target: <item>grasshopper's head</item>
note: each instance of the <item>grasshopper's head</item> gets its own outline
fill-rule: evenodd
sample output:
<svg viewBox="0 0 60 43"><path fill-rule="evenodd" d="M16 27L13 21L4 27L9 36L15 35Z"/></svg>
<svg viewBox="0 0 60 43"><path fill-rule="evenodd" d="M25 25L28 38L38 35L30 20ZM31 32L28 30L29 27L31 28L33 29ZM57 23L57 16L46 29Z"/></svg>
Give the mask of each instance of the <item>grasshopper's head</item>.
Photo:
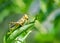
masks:
<svg viewBox="0 0 60 43"><path fill-rule="evenodd" d="M26 14L25 13L24 18L28 20L28 15Z"/></svg>

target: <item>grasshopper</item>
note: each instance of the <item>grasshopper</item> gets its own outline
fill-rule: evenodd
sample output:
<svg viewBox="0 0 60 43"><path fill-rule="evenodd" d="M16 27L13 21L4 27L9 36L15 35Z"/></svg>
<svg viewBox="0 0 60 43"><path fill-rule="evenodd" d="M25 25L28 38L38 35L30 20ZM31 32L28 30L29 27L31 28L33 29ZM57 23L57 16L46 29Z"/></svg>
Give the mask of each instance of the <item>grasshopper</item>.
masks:
<svg viewBox="0 0 60 43"><path fill-rule="evenodd" d="M23 17L16 22L11 22L10 25L12 24L14 25L10 26L10 29L8 34L10 34L15 30L20 27L24 25L23 24L28 20L28 15L26 13Z"/></svg>

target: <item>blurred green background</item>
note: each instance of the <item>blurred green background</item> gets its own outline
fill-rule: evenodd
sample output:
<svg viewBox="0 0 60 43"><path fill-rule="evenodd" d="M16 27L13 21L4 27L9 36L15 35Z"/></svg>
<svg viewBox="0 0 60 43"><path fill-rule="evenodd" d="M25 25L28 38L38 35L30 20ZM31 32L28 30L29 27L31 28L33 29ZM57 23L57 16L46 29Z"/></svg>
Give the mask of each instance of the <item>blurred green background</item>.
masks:
<svg viewBox="0 0 60 43"><path fill-rule="evenodd" d="M16 21L19 20L19 18L21 18L21 16L23 16L23 14L27 13L28 15L31 15L34 16L39 21L39 23L38 22L36 23L36 27L37 29L40 29L40 32L35 29L34 29L32 33L30 33L30 35L26 39L25 43L60 43L60 0L0 0L0 43L3 43L3 37L6 33L8 31L9 28L9 24L11 21ZM43 28L45 28L45 29L43 29L40 27L40 24L42 25ZM45 34L46 31L48 34ZM41 34L41 32L44 32ZM41 29L42 29L42 30Z"/></svg>

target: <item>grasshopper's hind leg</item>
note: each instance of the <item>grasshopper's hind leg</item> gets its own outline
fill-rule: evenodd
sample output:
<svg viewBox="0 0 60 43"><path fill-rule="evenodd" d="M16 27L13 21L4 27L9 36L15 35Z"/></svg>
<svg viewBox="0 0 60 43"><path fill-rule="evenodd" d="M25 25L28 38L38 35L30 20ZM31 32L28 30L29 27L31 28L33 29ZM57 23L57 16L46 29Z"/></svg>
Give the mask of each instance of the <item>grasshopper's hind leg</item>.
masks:
<svg viewBox="0 0 60 43"><path fill-rule="evenodd" d="M11 28L15 26L16 24L16 26L20 25L19 22L10 22L9 27Z"/></svg>
<svg viewBox="0 0 60 43"><path fill-rule="evenodd" d="M13 28L19 26L19 23L15 22L10 22L9 27L9 31L8 29L9 33L10 34L13 30Z"/></svg>

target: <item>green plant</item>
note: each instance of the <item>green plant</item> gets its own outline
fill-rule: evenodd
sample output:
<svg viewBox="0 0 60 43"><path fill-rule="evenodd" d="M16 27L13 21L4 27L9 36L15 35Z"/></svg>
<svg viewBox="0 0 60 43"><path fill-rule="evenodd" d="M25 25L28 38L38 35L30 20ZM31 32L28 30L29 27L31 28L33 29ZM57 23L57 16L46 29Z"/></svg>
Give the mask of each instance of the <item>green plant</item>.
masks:
<svg viewBox="0 0 60 43"><path fill-rule="evenodd" d="M26 43L60 43L60 41L59 41L60 39L59 39L60 37L59 36L60 34L59 34L60 32L59 31L60 31L60 0L0 0L0 27L1 29L0 29L0 33L1 35L0 35L0 43L3 43L2 41L4 36L5 36L4 43L6 42L9 43L9 42L15 43L15 42L18 43L18 39L17 42L16 42L15 38L17 38L18 37L19 39L23 40L22 42L24 42L25 43L24 40L26 40ZM25 13L28 14L30 16L29 18L29 23L26 24L25 22L24 26L20 27L17 30L14 30L14 32L13 31L11 35L5 35L6 32L8 33L8 31L7 30L10 29L8 27L9 22L11 22L11 21L17 21L22 15L25 14ZM23 32L21 34L14 34L16 31L17 33ZM35 33L35 35L31 35L32 33ZM27 30L24 30L22 28L27 29ZM24 32L27 31L27 34ZM30 31L32 31L31 34L30 34ZM29 35L31 35L29 38ZM26 26L26 28L24 28ZM20 29L22 29L21 31ZM19 32L18 30L20 30ZM30 27L31 27L31 30ZM32 36L32 39L31 39ZM32 22L32 21L34 21ZM39 30L37 31L37 30ZM14 37L12 38L12 37ZM30 15L31 15L31 16ZM32 26L32 27L31 26ZM27 28L28 28L28 29ZM14 34L14 35L13 34ZM13 36L12 35L13 35ZM12 36L12 37L11 36ZM11 39L10 38L11 38ZM20 43L21 43L21 42Z"/></svg>

